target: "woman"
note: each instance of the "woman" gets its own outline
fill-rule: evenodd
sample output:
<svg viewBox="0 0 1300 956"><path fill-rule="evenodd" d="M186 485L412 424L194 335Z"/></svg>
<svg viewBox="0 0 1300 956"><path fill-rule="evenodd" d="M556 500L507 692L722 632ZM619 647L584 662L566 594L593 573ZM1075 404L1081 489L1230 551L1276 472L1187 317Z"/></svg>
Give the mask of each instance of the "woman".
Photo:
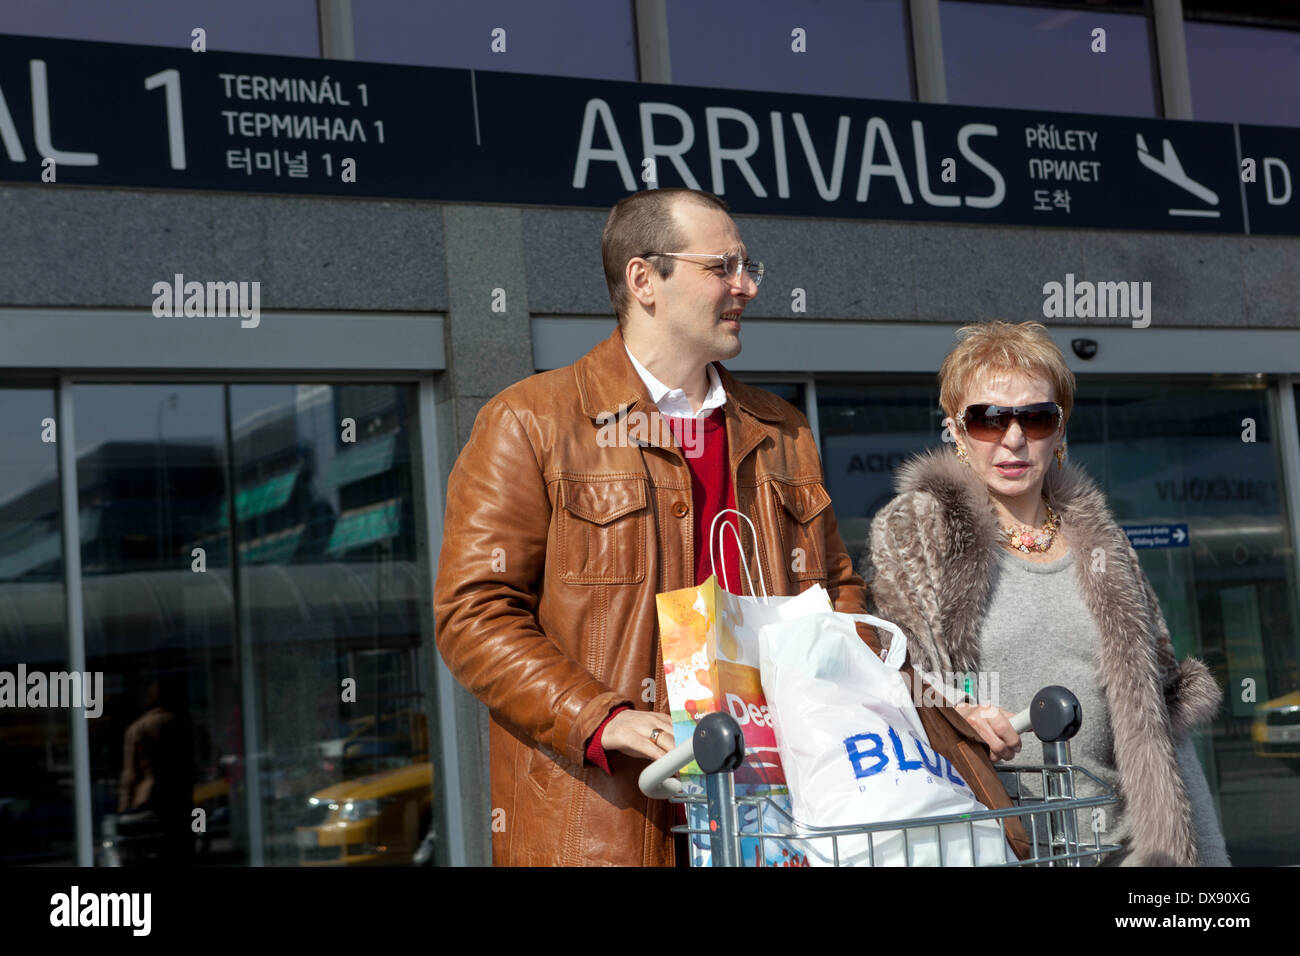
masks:
<svg viewBox="0 0 1300 956"><path fill-rule="evenodd" d="M1114 787L1121 801L1097 817L1103 841L1122 846L1107 862L1128 865L1229 865L1212 800L1188 733L1215 716L1223 694L1203 662L1177 661L1156 596L1095 483L1066 459L1065 429L1073 404L1074 378L1041 323L989 322L959 330L960 341L940 370L941 400L955 448L925 452L906 462L895 479L899 494L873 519L863 575L871 587L874 614L899 624L908 635L912 664L934 675L967 674L967 694L977 685L1018 711L1045 685L1062 684L1078 695L1085 715L1081 731L1071 743L1071 759ZM986 742L995 759L1028 764L1005 708L975 706L970 696L957 707Z"/></svg>

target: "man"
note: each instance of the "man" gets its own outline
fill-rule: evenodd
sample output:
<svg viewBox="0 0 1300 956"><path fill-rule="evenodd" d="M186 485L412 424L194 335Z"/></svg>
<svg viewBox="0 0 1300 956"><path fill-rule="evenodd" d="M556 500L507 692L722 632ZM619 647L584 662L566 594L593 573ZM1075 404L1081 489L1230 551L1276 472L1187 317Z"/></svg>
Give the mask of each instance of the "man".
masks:
<svg viewBox="0 0 1300 956"><path fill-rule="evenodd" d="M498 865L674 865L682 852L671 835L675 806L643 797L636 784L641 769L674 746L657 627L655 594L702 583L713 570L707 539L711 517L731 506L754 521L758 537L742 534L749 568L762 570L771 594L794 594L822 582L840 611L865 613L867 596L841 541L806 418L785 401L737 381L717 363L740 353L740 315L756 294L763 267L751 260L723 201L706 192L663 188L634 194L613 207L602 236L603 269L620 327L572 366L533 376L501 392L484 406L450 477L435 604L437 644L452 673L491 710L491 805L504 831L494 825L493 860ZM742 594L736 538L728 535L719 559L730 590Z"/></svg>

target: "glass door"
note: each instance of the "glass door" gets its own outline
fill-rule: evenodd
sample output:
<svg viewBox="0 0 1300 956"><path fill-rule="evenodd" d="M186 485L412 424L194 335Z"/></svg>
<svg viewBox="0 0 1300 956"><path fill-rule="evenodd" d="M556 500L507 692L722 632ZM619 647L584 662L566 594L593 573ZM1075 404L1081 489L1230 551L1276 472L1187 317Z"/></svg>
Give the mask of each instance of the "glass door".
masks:
<svg viewBox="0 0 1300 956"><path fill-rule="evenodd" d="M78 384L73 387L88 669L105 673L105 715L91 724L91 759L98 864L121 865L188 863L300 865L410 864L445 831L444 808L435 788L437 707L427 679L434 644L422 617L428 558L417 544L414 463L418 456L414 386L386 384L178 384Z"/></svg>

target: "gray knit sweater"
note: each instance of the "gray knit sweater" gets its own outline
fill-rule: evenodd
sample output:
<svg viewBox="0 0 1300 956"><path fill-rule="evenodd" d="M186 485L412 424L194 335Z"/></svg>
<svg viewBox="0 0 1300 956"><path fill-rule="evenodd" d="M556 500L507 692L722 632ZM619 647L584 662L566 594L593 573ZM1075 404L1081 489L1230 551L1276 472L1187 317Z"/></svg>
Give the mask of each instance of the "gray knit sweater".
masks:
<svg viewBox="0 0 1300 956"><path fill-rule="evenodd" d="M998 575L980 632L980 659L984 672L976 686L996 694L995 705L1017 713L1026 707L1041 687L1056 683L1070 689L1080 700L1083 717L1081 731L1070 741L1072 763L1085 767L1113 790L1118 783L1109 710L1100 680L1100 635L1078 589L1072 551L1051 563L1035 564L1004 552L1000 557ZM1122 804L1078 813L1077 823L1080 841L1091 842L1096 831L1102 843L1127 844ZM1207 783L1189 739L1177 748L1180 772L1188 789L1210 803ZM1203 865L1227 865L1221 837L1215 821L1195 820ZM1009 765L1041 764L1043 751L1036 738L1027 734L1020 754ZM1077 777L1077 796L1095 796L1101 789L1085 777ZM1109 865L1122 863L1127 849L1106 858ZM1037 777L1025 788L1038 795ZM1010 792L1014 790L1014 778L1004 778Z"/></svg>
<svg viewBox="0 0 1300 956"><path fill-rule="evenodd" d="M1099 679L1099 634L1074 581L1074 554L1070 552L1050 563L1037 564L1003 553L989 607L980 632L980 660L985 672L979 685L996 695L992 703L1015 713L1025 708L1042 686L1062 684L1079 698L1084 719L1080 732L1070 741L1071 761L1086 768L1113 789L1118 779L1112 749L1109 713ZM1116 841L1121 814L1119 806L1111 806L1078 814L1079 837L1088 841L1095 830L1104 844ZM1025 735L1020 755L1007 763L1013 765L1042 764L1042 747L1032 734ZM1076 796L1096 796L1101 789L1085 776L1076 777ZM1038 795L1038 778L1031 778L1027 789ZM1014 791L1013 779L1007 779L1009 793Z"/></svg>

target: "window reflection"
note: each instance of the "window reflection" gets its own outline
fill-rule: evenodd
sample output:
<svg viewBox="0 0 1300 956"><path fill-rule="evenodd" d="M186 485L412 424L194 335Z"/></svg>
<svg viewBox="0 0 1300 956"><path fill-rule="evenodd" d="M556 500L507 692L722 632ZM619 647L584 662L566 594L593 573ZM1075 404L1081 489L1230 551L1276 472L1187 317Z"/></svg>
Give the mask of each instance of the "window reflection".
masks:
<svg viewBox="0 0 1300 956"><path fill-rule="evenodd" d="M1234 865L1296 864L1300 835L1300 758L1300 731L1300 721L1286 708L1300 689L1300 636L1297 632L1293 554L1268 394L1264 387L1202 388L1107 385L1082 391L1069 427L1069 449L1105 487L1117 518L1123 524L1186 523L1188 547L1139 549L1139 558L1160 599L1178 655L1203 657L1227 692L1218 722L1197 741L1201 759L1218 801L1224 833ZM1249 435L1244 421L1255 423Z"/></svg>
<svg viewBox="0 0 1300 956"><path fill-rule="evenodd" d="M912 100L910 56L905 6L901 0L822 0L816 4L791 0L748 0L743 5L715 0L667 0L672 79L674 83L709 87L898 100ZM804 31L802 37L792 35L796 29Z"/></svg>
<svg viewBox="0 0 1300 956"><path fill-rule="evenodd" d="M90 735L98 862L107 865L198 863L320 864L411 863L443 825L443 808L435 800L428 700L423 681L432 643L421 621L423 567L416 543L412 481L413 389L405 385L80 385L75 390L88 667L105 672L106 704Z"/></svg>
<svg viewBox="0 0 1300 956"><path fill-rule="evenodd" d="M0 669L16 681L20 664L30 673L68 670L61 529L62 512L57 480L57 453L54 391L48 388L0 388L0 483ZM73 712L63 708L0 708L0 748L5 766L0 778L0 864L40 863L76 864L69 720Z"/></svg>
<svg viewBox="0 0 1300 956"><path fill-rule="evenodd" d="M420 613L421 597L411 460L413 391L406 387L374 385L324 386L237 385L230 388L241 589L248 630L258 648L258 696L263 702L257 736L264 743L268 771L261 796L268 863L337 864L410 863L434 822L432 757L422 676L428 663Z"/></svg>
<svg viewBox="0 0 1300 956"><path fill-rule="evenodd" d="M912 454L940 443L943 415L939 408L938 389L905 384L864 386L818 382L817 397L824 474L844 543L856 566L865 552L871 517L893 497L893 472Z"/></svg>
<svg viewBox="0 0 1300 956"><path fill-rule="evenodd" d="M541 4L527 0L440 0L435 5L423 0L368 0L352 5L356 59L370 61L633 81L637 79L637 55L631 0L571 0Z"/></svg>
<svg viewBox="0 0 1300 956"><path fill-rule="evenodd" d="M949 102L957 104L1142 116L1157 116L1157 95L1148 20L1145 16L1076 10L940 0L941 29ZM1092 31L1098 28L1106 30L1106 53L1092 53Z"/></svg>
<svg viewBox="0 0 1300 956"><path fill-rule="evenodd" d="M238 782L241 733L228 547L216 543L217 518L227 497L224 393L221 385L74 385L79 507L82 513L82 587L87 668L105 673L104 713L90 727L93 814L98 865L136 865L247 861L247 837L240 802L230 797ZM193 810L202 810L202 833L192 831Z"/></svg>
<svg viewBox="0 0 1300 956"><path fill-rule="evenodd" d="M251 0L226 0L218 5L204 0L115 0L111 4L98 0L42 0L38 3L0 5L0 33L190 48L192 31L197 25L206 29L208 49L216 50L309 57L318 57L321 49L315 0L280 0L272 4Z"/></svg>
<svg viewBox="0 0 1300 956"><path fill-rule="evenodd" d="M1300 31L1258 28L1187 21L1184 26L1194 116L1197 120L1271 125L1300 126Z"/></svg>

